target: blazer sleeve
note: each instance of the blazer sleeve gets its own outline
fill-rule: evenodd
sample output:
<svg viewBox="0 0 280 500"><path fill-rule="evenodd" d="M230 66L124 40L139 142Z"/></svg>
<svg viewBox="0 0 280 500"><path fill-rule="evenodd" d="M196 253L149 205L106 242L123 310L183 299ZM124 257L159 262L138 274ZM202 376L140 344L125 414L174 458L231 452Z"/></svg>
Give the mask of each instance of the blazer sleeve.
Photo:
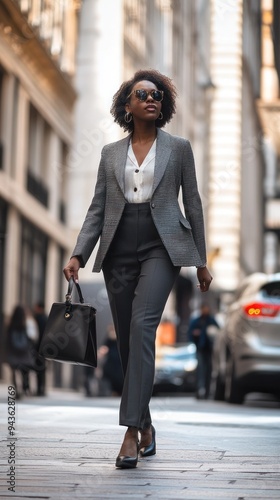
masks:
<svg viewBox="0 0 280 500"><path fill-rule="evenodd" d="M206 264L207 259L206 256L205 233L204 228L204 220L201 199L198 190L194 158L191 146L189 141L184 141L185 143L183 156L182 175L181 183L182 187L182 195L185 214L190 223L194 240L203 264Z"/></svg>
<svg viewBox="0 0 280 500"><path fill-rule="evenodd" d="M97 243L103 228L106 196L106 175L105 170L104 149L103 147L101 154L101 158L98 170L97 179L95 187L94 195L77 239L76 245L72 253L72 257L78 257L80 262L81 267L84 267Z"/></svg>

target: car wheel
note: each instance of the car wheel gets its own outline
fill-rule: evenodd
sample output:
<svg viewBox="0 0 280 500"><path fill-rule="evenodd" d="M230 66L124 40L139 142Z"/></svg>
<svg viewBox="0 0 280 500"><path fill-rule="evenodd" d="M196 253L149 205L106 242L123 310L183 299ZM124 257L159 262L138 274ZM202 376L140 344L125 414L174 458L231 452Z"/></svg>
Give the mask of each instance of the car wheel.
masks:
<svg viewBox="0 0 280 500"><path fill-rule="evenodd" d="M222 381L221 376L222 375L218 374L216 379L215 384L214 400L219 401L224 401L225 397L225 383Z"/></svg>
<svg viewBox="0 0 280 500"><path fill-rule="evenodd" d="M244 394L237 379L236 380L234 363L232 357L229 355L226 366L225 392L225 397L226 401L232 404L242 404L244 400Z"/></svg>

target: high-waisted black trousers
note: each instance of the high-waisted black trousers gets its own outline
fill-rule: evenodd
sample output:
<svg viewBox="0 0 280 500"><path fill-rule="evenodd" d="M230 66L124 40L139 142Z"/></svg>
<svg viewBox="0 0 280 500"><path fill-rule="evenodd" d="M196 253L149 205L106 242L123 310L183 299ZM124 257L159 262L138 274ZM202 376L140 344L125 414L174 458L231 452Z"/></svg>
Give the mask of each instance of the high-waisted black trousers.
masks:
<svg viewBox="0 0 280 500"><path fill-rule="evenodd" d="M120 408L120 425L133 426L142 429L150 426L151 420L149 404L153 389L155 356L155 340L156 332L164 307L180 268L173 265L168 254L163 245L152 219L149 203L131 204L127 203L115 235L103 265L103 271L118 342L124 376L124 384Z"/></svg>

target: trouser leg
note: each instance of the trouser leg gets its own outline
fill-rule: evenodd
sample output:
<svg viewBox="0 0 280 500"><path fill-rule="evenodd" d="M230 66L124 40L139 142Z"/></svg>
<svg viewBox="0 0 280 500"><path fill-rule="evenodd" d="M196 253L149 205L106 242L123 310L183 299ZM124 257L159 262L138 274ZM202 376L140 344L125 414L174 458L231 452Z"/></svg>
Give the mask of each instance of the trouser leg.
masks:
<svg viewBox="0 0 280 500"><path fill-rule="evenodd" d="M203 352L199 351L197 351L197 395L200 396L204 396L205 382L205 372L204 359Z"/></svg>
<svg viewBox="0 0 280 500"><path fill-rule="evenodd" d="M44 395L45 393L45 382L46 370L45 368L38 371L37 372L37 394L40 395Z"/></svg>
<svg viewBox="0 0 280 500"><path fill-rule="evenodd" d="M208 398L210 394L211 381L212 371L212 355L211 353L207 353L206 366L206 371L205 390L205 397Z"/></svg>
<svg viewBox="0 0 280 500"><path fill-rule="evenodd" d="M180 268L173 266L168 256L165 258L151 258L140 263L140 271L135 275L122 273L123 287L115 287L115 293L113 293L112 276L105 270L104 274L109 296L116 330L119 341L120 351L125 377L120 409L120 424L140 428L149 427L151 420L148 406L152 393L154 377L155 349L155 335L166 302L175 280L179 273ZM110 282L112 287L108 286Z"/></svg>
<svg viewBox="0 0 280 500"><path fill-rule="evenodd" d="M16 369L12 368L12 382L14 386L16 392L17 394L17 382L16 373Z"/></svg>
<svg viewBox="0 0 280 500"><path fill-rule="evenodd" d="M131 313L135 289L137 285L139 272L139 266L118 266L116 262L108 262L103 268L103 272L109 300L112 315L117 338L119 351L123 373L125 375L127 367L129 354L129 345Z"/></svg>
<svg viewBox="0 0 280 500"><path fill-rule="evenodd" d="M203 397L208 398L210 393L211 376L212 368L212 364L211 353L207 352L199 351L197 353L198 364L197 369L197 391L198 395Z"/></svg>
<svg viewBox="0 0 280 500"><path fill-rule="evenodd" d="M21 371L22 375L22 381L24 393L25 392L29 391L29 371L27 370L22 369Z"/></svg>

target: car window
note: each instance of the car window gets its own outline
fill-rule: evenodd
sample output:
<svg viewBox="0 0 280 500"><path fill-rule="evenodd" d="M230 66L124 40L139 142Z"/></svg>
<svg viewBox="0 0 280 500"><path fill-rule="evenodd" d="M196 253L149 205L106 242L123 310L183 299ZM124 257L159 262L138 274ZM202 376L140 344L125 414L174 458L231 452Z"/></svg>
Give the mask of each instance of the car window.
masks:
<svg viewBox="0 0 280 500"><path fill-rule="evenodd" d="M249 297L255 294L259 293L260 289L261 291L263 287L262 283L258 282L252 282L254 283L250 283L246 288L243 294L243 296L244 298Z"/></svg>
<svg viewBox="0 0 280 500"><path fill-rule="evenodd" d="M185 353L183 354L178 355L174 354L168 354L164 356L166 360L185 360L189 358L193 357L193 354L187 353Z"/></svg>
<svg viewBox="0 0 280 500"><path fill-rule="evenodd" d="M195 355L196 351L195 346L194 349L191 345L190 349L182 351L176 350L175 348L174 352L170 352L164 353L164 358L167 360L185 360L191 358Z"/></svg>
<svg viewBox="0 0 280 500"><path fill-rule="evenodd" d="M276 281L274 282L266 283L265 285L261 287L260 291L264 297L276 299L279 299L280 301L280 281Z"/></svg>

